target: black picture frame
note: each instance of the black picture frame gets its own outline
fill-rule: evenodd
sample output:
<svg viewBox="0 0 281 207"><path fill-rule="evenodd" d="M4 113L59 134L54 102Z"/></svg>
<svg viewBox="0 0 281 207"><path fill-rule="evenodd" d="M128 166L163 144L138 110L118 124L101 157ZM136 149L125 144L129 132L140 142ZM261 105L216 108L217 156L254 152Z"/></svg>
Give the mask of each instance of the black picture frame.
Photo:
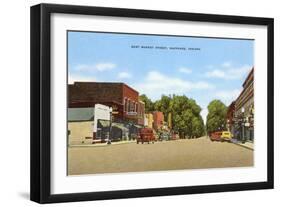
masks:
<svg viewBox="0 0 281 207"><path fill-rule="evenodd" d="M30 187L30 200L40 203L46 203L63 202L97 200L158 196L217 192L234 191L265 189L272 189L274 185L274 148L273 144L274 130L274 78L273 60L274 32L274 20L270 18L203 14L161 11L143 10L112 8L48 4L40 4L31 7L31 34L30 38L31 46L31 127L31 145L30 158L31 162ZM267 60L268 58L267 73L268 77L267 82L267 127L267 182L255 182L232 184L226 184L195 186L144 189L113 191L66 194L51 194L51 170L51 162L50 155L51 145L50 141L51 119L51 89L50 81L51 77L50 64L50 31L51 33L50 17L52 13L61 13L121 17L146 18L172 20L219 23L225 23L255 25L262 25L267 26Z"/></svg>

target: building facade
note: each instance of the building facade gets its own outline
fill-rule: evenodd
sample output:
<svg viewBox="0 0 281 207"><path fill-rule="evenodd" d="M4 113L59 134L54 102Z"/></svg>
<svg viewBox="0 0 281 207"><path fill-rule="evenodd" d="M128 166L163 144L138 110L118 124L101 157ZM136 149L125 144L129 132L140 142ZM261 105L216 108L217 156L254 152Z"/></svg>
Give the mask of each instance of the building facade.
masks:
<svg viewBox="0 0 281 207"><path fill-rule="evenodd" d="M69 108L68 111L68 145L70 145L91 144L92 142L93 133L94 113L94 108L90 107L88 108Z"/></svg>
<svg viewBox="0 0 281 207"><path fill-rule="evenodd" d="M107 139L109 136L109 131L111 119L111 114L110 116L111 110L111 108L107 106L100 104L95 104L94 110L94 114L93 133L93 139Z"/></svg>
<svg viewBox="0 0 281 207"><path fill-rule="evenodd" d="M106 142L109 138L111 141L130 140L129 134L130 128L126 127L123 123L111 123L111 118L110 111L111 113L111 108L107 106L99 104L96 104L95 107L72 108L68 108L68 144L70 145L93 144L97 143Z"/></svg>
<svg viewBox="0 0 281 207"><path fill-rule="evenodd" d="M138 125L144 126L145 124L145 103L142 101L140 99L137 105L137 112L138 116L137 114L138 118Z"/></svg>
<svg viewBox="0 0 281 207"><path fill-rule="evenodd" d="M154 113L153 111L153 126L154 130L157 130L155 131L162 129L164 122L164 117L163 113L159 111L155 111Z"/></svg>
<svg viewBox="0 0 281 207"><path fill-rule="evenodd" d="M126 122L143 125L144 123L144 103L139 101L139 93L135 90L127 85L123 83L97 82L74 82L74 84L68 84L68 108L74 108L93 107L97 104L102 104L113 108L112 117L114 122Z"/></svg>
<svg viewBox="0 0 281 207"><path fill-rule="evenodd" d="M254 141L254 68L252 68L243 84L243 89L239 96L236 100L235 105L235 111L234 115L235 125L235 138L244 142L245 141Z"/></svg>
<svg viewBox="0 0 281 207"><path fill-rule="evenodd" d="M149 128L153 128L153 121L154 123L153 114L152 113L148 113L146 114L145 115L145 126Z"/></svg>

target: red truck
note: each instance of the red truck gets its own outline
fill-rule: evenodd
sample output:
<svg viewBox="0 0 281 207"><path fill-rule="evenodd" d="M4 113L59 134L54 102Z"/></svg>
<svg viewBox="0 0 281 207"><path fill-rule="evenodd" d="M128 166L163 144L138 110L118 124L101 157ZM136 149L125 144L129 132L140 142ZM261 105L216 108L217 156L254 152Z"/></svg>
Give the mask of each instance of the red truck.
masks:
<svg viewBox="0 0 281 207"><path fill-rule="evenodd" d="M137 139L137 143L138 145L141 141L142 145L145 141L146 142L149 144L150 142L154 143L156 140L154 134L153 129L149 128L143 128L139 130L139 134Z"/></svg>
<svg viewBox="0 0 281 207"><path fill-rule="evenodd" d="M221 131L219 131L211 133L210 138L211 141L222 141L221 137L222 133Z"/></svg>

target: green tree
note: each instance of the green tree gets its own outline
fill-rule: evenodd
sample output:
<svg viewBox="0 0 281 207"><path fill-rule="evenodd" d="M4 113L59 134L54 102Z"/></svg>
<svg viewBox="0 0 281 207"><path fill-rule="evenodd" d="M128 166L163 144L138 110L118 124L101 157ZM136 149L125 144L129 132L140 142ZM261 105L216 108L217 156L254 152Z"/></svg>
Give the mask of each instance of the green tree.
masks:
<svg viewBox="0 0 281 207"><path fill-rule="evenodd" d="M214 100L209 103L208 107L207 124L206 122L207 128L207 132L210 133L215 131L224 130L226 129L226 117L227 107L219 100Z"/></svg>
<svg viewBox="0 0 281 207"><path fill-rule="evenodd" d="M193 113L191 108L187 108L189 109L185 109L182 113L182 117L181 117L183 120L185 124L184 130L184 134L188 136L189 137L193 137L193 118L195 118L194 114Z"/></svg>
<svg viewBox="0 0 281 207"><path fill-rule="evenodd" d="M177 95L162 95L160 100L155 101L154 103L144 94L139 97L145 104L145 111L148 112L157 111L161 111L164 115L165 121L168 122L169 113L171 118L173 129L174 131L178 132L181 138L190 137L200 137L205 134L205 129L203 120L200 114L202 108L197 104L195 100L191 99L184 95L181 96Z"/></svg>
<svg viewBox="0 0 281 207"><path fill-rule="evenodd" d="M205 133L204 122L201 116L196 116L198 117L193 117L192 124L192 135L196 137L200 137L204 135Z"/></svg>
<svg viewBox="0 0 281 207"><path fill-rule="evenodd" d="M185 137L185 133L187 129L185 128L187 127L185 121L183 120L181 115L177 114L173 115L173 124L174 122L173 128L175 131L179 133L180 138L184 138Z"/></svg>
<svg viewBox="0 0 281 207"><path fill-rule="evenodd" d="M152 99L150 99L144 94L143 94L139 96L140 100L144 102L145 104L145 110L146 114L147 112L151 112L155 110L154 107L154 103L150 100Z"/></svg>
<svg viewBox="0 0 281 207"><path fill-rule="evenodd" d="M172 117L173 127L175 131L179 132L181 138L184 138L185 136L192 137L199 137L203 135L204 135L205 130L204 129L204 123L202 118L200 114L201 110L200 106L198 105L197 104L195 100L191 99L189 99L185 96L178 96L174 95L170 103L170 110L172 114Z"/></svg>
<svg viewBox="0 0 281 207"><path fill-rule="evenodd" d="M154 108L156 111L160 111L163 112L166 123L168 120L168 115L171 111L171 102L172 98L170 96L162 95L161 99L155 102L154 104Z"/></svg>

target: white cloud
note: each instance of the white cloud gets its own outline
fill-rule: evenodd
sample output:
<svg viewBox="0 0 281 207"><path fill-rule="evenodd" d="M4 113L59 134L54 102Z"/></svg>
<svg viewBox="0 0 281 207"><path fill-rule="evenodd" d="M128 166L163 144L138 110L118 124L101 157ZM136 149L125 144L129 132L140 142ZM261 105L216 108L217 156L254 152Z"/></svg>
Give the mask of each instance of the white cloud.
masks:
<svg viewBox="0 0 281 207"><path fill-rule="evenodd" d="M115 64L111 63L100 63L96 64L80 64L75 66L74 70L79 71L92 71L92 72L96 71L100 72L107 71L114 69L116 66Z"/></svg>
<svg viewBox="0 0 281 207"><path fill-rule="evenodd" d="M248 65L244 65L240 67L233 67L230 65L226 63L225 62L225 66L223 66L227 68L223 69L215 69L211 71L206 72L205 75L206 77L211 78L219 78L227 80L241 79L243 78L248 74L252 67Z"/></svg>
<svg viewBox="0 0 281 207"><path fill-rule="evenodd" d="M180 67L178 70L178 71L183 73L188 74L192 73L192 70L188 68L184 67Z"/></svg>
<svg viewBox="0 0 281 207"><path fill-rule="evenodd" d="M73 84L75 82L95 82L98 80L93 77L89 76L73 75L69 75L68 78L68 84Z"/></svg>
<svg viewBox="0 0 281 207"><path fill-rule="evenodd" d="M222 65L222 67L231 67L231 62L229 60L228 62L224 62Z"/></svg>
<svg viewBox="0 0 281 207"><path fill-rule="evenodd" d="M234 78L236 79L241 78L249 73L252 68L252 67L248 65L244 65L244 66L237 68L232 68L228 70L229 75Z"/></svg>
<svg viewBox="0 0 281 207"><path fill-rule="evenodd" d="M224 71L218 70L212 70L214 71L210 71L206 73L206 76L209 77L224 78L226 75Z"/></svg>
<svg viewBox="0 0 281 207"><path fill-rule="evenodd" d="M130 73L126 72L120 72L117 76L118 78L123 79L128 79L132 77Z"/></svg>
<svg viewBox="0 0 281 207"><path fill-rule="evenodd" d="M228 105L238 97L242 90L243 89L235 89L233 90L223 90L215 92L215 97L219 99L225 103L227 105Z"/></svg>
<svg viewBox="0 0 281 207"><path fill-rule="evenodd" d="M154 100L155 100L160 98L162 94L174 94L181 95L189 92L194 89L202 90L203 89L210 89L214 88L214 86L204 81L192 82L178 78L175 78L167 76L157 71L150 71L142 83L135 84L134 87L135 88L141 93L145 93L150 98Z"/></svg>
<svg viewBox="0 0 281 207"><path fill-rule="evenodd" d="M112 63L98 63L100 64L96 64L96 67L98 71L101 71L110 70L116 67L116 65Z"/></svg>

